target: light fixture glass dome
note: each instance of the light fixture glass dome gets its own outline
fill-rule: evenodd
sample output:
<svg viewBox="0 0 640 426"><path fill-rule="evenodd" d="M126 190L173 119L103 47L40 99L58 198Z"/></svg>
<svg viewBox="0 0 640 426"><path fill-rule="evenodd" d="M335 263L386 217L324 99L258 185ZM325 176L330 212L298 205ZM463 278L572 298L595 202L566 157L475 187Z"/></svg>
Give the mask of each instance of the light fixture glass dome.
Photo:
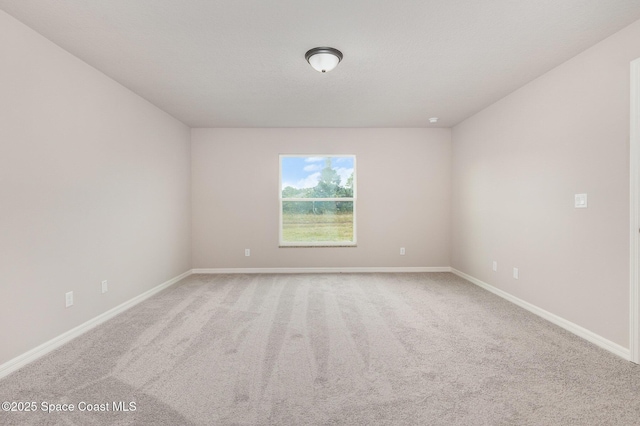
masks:
<svg viewBox="0 0 640 426"><path fill-rule="evenodd" d="M319 47L309 50L305 55L305 57L311 66L316 70L323 73L330 71L336 67L343 57L342 53L336 49L328 47Z"/></svg>

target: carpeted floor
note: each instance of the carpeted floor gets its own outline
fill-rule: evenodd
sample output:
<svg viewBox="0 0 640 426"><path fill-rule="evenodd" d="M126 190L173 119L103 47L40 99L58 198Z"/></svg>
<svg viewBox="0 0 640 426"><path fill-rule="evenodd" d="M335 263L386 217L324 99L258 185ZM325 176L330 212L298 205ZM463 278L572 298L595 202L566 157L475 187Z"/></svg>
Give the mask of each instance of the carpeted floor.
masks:
<svg viewBox="0 0 640 426"><path fill-rule="evenodd" d="M0 401L36 402L37 412L0 412L0 424L15 425L37 424L86 425L112 424L293 425L640 425L640 367L621 359L449 273L406 274L194 275L0 381ZM75 411L43 413L43 404L73 404Z"/></svg>

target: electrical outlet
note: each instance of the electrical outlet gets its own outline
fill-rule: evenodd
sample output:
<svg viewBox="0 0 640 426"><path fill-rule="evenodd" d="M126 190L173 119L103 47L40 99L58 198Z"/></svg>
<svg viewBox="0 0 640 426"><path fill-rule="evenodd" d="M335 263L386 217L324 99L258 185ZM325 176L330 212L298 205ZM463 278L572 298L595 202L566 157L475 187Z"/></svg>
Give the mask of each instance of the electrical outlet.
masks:
<svg viewBox="0 0 640 426"><path fill-rule="evenodd" d="M493 263L492 268L494 272L497 271L498 267L498 265L497 261L493 261Z"/></svg>
<svg viewBox="0 0 640 426"><path fill-rule="evenodd" d="M405 249L406 248L402 247L400 249L400 255L405 255Z"/></svg>
<svg viewBox="0 0 640 426"><path fill-rule="evenodd" d="M575 208L587 208L588 204L587 199L587 195L588 194L585 193L581 194L575 194L574 199L575 197Z"/></svg>
<svg viewBox="0 0 640 426"><path fill-rule="evenodd" d="M101 284L102 293L106 293L108 290L108 282L107 280L103 280Z"/></svg>
<svg viewBox="0 0 640 426"><path fill-rule="evenodd" d="M519 269L517 268L513 268L513 278L515 279L519 279Z"/></svg>
<svg viewBox="0 0 640 426"><path fill-rule="evenodd" d="M250 249L245 249L245 256L248 257L250 256Z"/></svg>
<svg viewBox="0 0 640 426"><path fill-rule="evenodd" d="M73 305L73 291L72 291L65 293L65 298L66 306L67 308Z"/></svg>

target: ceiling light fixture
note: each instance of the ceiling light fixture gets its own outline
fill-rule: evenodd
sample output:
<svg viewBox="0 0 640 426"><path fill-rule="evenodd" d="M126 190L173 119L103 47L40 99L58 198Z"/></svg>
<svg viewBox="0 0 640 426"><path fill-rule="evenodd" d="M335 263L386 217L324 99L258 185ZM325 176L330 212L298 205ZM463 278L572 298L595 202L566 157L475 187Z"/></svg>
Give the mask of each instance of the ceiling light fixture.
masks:
<svg viewBox="0 0 640 426"><path fill-rule="evenodd" d="M335 68L342 59L343 55L339 50L329 47L316 47L306 52L305 57L309 64L316 70L323 73L330 71Z"/></svg>
<svg viewBox="0 0 640 426"><path fill-rule="evenodd" d="M431 117L429 120L430 123L437 123L438 119L437 117Z"/></svg>

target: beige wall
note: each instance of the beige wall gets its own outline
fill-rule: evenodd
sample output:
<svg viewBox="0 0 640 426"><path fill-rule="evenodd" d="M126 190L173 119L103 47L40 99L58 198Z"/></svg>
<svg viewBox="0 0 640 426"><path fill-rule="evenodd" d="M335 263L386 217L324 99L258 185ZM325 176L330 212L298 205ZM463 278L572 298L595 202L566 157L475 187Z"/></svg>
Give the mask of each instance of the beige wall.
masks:
<svg viewBox="0 0 640 426"><path fill-rule="evenodd" d="M640 21L591 48L453 128L452 259L453 267L579 325L623 346L628 348L629 288L629 63L640 56ZM574 209L575 193L588 193L588 209ZM512 267L519 267L520 280L512 279ZM492 260L498 261L499 272L492 272Z"/></svg>
<svg viewBox="0 0 640 426"><path fill-rule="evenodd" d="M4 13L0 13L0 219L0 365L157 285L190 269L190 180L190 129ZM64 296L67 291L74 291L75 305L67 310ZM109 292L101 295L100 282L109 280Z"/></svg>
<svg viewBox="0 0 640 426"><path fill-rule="evenodd" d="M449 266L450 238L450 129L192 129L193 268L329 267L430 267ZM278 248L278 180L279 154L355 154L357 158L357 240L358 248ZM399 247L406 247L406 256L399 256ZM244 257L244 248L251 248L251 257Z"/></svg>

